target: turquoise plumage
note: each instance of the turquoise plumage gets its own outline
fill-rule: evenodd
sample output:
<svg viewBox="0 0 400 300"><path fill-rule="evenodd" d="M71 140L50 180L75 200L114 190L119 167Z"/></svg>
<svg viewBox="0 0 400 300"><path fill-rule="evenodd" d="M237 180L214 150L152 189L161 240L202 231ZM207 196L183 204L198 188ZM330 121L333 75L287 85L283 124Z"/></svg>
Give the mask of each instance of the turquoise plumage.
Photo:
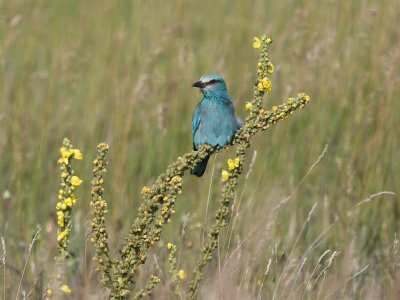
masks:
<svg viewBox="0 0 400 300"><path fill-rule="evenodd" d="M244 122L235 116L235 109L227 90L225 82L222 77L215 75L204 75L196 82L191 86L199 87L204 96L202 100L197 106L193 115L192 122L193 145L195 150L198 150L199 145L208 144L212 146L223 146L230 143L234 134L242 125ZM191 172L191 174L201 177L205 171L209 157L209 155L195 167Z"/></svg>

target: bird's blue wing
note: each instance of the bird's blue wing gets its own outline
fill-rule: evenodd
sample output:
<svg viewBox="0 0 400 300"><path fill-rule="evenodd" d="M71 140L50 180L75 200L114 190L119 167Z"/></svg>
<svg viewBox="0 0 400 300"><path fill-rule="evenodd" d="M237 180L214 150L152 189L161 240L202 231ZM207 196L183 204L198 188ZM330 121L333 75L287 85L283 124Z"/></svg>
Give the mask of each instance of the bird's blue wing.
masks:
<svg viewBox="0 0 400 300"><path fill-rule="evenodd" d="M199 103L196 108L192 118L192 131L193 141L195 136L197 130L198 130L200 122L201 116L201 103ZM197 148L194 142L193 143L194 150L197 150Z"/></svg>

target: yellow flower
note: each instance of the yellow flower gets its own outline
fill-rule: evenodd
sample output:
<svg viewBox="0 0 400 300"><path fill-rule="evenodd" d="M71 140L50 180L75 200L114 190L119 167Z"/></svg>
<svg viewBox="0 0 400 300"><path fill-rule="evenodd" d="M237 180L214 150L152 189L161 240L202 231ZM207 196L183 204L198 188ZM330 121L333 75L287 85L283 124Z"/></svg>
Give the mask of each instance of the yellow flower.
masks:
<svg viewBox="0 0 400 300"><path fill-rule="evenodd" d="M233 170L238 167L239 167L240 161L240 160L241 159L237 158L233 161L232 159L228 159L228 166L229 170Z"/></svg>
<svg viewBox="0 0 400 300"><path fill-rule="evenodd" d="M82 160L83 156L79 149L73 149L74 157L74 158L78 160Z"/></svg>
<svg viewBox="0 0 400 300"><path fill-rule="evenodd" d="M69 285L64 285L66 284L62 285L60 289L65 293L70 294L71 293L71 289L67 286Z"/></svg>
<svg viewBox="0 0 400 300"><path fill-rule="evenodd" d="M265 76L262 80L262 83L263 87L268 94L270 94L272 90L272 85L270 79L266 77Z"/></svg>
<svg viewBox="0 0 400 300"><path fill-rule="evenodd" d="M272 74L274 70L274 65L270 62L268 62L267 67L267 72L268 74Z"/></svg>
<svg viewBox="0 0 400 300"><path fill-rule="evenodd" d="M304 93L299 93L298 96L305 100L307 103L310 99L310 97Z"/></svg>
<svg viewBox="0 0 400 300"><path fill-rule="evenodd" d="M72 200L72 205L75 205L78 199L78 198L75 194L71 194L70 196Z"/></svg>
<svg viewBox="0 0 400 300"><path fill-rule="evenodd" d="M228 159L227 163L228 161L228 169L231 170L235 169L234 161L232 159Z"/></svg>
<svg viewBox="0 0 400 300"><path fill-rule="evenodd" d="M278 106L273 106L273 110L276 111L278 110Z"/></svg>
<svg viewBox="0 0 400 300"><path fill-rule="evenodd" d="M77 176L72 176L71 179L71 184L74 186L79 186L83 181Z"/></svg>
<svg viewBox="0 0 400 300"><path fill-rule="evenodd" d="M68 151L63 147L61 147L60 150L60 152L63 158L66 159L67 159L66 165L67 163L68 165L68 159L73 153L74 155L74 150L72 150L72 149Z"/></svg>
<svg viewBox="0 0 400 300"><path fill-rule="evenodd" d="M264 90L263 83L261 82L259 82L257 86L259 91L263 91Z"/></svg>
<svg viewBox="0 0 400 300"><path fill-rule="evenodd" d="M250 110L252 108L252 104L250 102L246 102L245 110L246 108L246 110Z"/></svg>
<svg viewBox="0 0 400 300"><path fill-rule="evenodd" d="M47 295L50 296L52 295L52 290L50 289L47 290Z"/></svg>
<svg viewBox="0 0 400 300"><path fill-rule="evenodd" d="M171 249L172 248L172 244L170 243L168 243L167 246L168 249Z"/></svg>
<svg viewBox="0 0 400 300"><path fill-rule="evenodd" d="M60 242L66 238L69 232L68 228L67 230L66 228L64 231L58 234L57 241Z"/></svg>
<svg viewBox="0 0 400 300"><path fill-rule="evenodd" d="M68 157L66 156L68 152L69 151L65 151L67 150L63 147L60 148L60 152L63 158L64 157Z"/></svg>
<svg viewBox="0 0 400 300"><path fill-rule="evenodd" d="M178 277L182 280L184 280L186 278L186 274L184 270L180 269L182 270L179 270L178 275Z"/></svg>
<svg viewBox="0 0 400 300"><path fill-rule="evenodd" d="M253 43L253 47L258 50L259 50L261 46L261 42L259 38L255 37L254 36Z"/></svg>
<svg viewBox="0 0 400 300"><path fill-rule="evenodd" d="M67 173L63 172L61 175L62 178L65 178L69 175Z"/></svg>
<svg viewBox="0 0 400 300"><path fill-rule="evenodd" d="M179 176L175 176L173 177L172 178L170 182L171 182L171 184L182 182L182 178Z"/></svg>
<svg viewBox="0 0 400 300"><path fill-rule="evenodd" d="M267 44L269 44L273 41L272 40L271 38L267 38L266 41Z"/></svg>
<svg viewBox="0 0 400 300"><path fill-rule="evenodd" d="M259 111L260 114L264 114L265 110L264 109L260 109L260 113Z"/></svg>
<svg viewBox="0 0 400 300"><path fill-rule="evenodd" d="M151 192L151 189L145 186L144 186L141 191L140 193L142 194L146 194Z"/></svg>
<svg viewBox="0 0 400 300"><path fill-rule="evenodd" d="M65 203L68 207L72 207L73 203L71 198L69 197L65 200Z"/></svg>
<svg viewBox="0 0 400 300"><path fill-rule="evenodd" d="M262 81L264 88L268 88L271 84L271 79L270 81L268 77L264 77Z"/></svg>
<svg viewBox="0 0 400 300"><path fill-rule="evenodd" d="M61 210L66 210L67 208L67 204L66 203L62 203L61 208L63 209Z"/></svg>
<svg viewBox="0 0 400 300"><path fill-rule="evenodd" d="M222 180L224 183L227 179L228 181L229 176L229 172L225 170L224 171L223 169L221 174L222 176Z"/></svg>

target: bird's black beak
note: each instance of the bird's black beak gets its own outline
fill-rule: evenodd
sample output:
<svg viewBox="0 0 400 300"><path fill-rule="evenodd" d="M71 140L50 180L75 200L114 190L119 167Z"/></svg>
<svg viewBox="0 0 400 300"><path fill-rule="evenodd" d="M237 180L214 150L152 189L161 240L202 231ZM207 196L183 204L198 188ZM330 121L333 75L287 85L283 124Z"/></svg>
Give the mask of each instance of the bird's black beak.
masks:
<svg viewBox="0 0 400 300"><path fill-rule="evenodd" d="M194 83L193 82L192 87L204 88L205 86L205 85L202 81L198 81Z"/></svg>

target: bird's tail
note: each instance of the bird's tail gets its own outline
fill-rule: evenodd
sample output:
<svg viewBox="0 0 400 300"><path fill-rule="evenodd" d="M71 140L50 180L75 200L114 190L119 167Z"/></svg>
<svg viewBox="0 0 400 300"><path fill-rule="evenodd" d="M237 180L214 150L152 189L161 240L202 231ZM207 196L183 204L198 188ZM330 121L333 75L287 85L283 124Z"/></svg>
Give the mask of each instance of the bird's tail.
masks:
<svg viewBox="0 0 400 300"><path fill-rule="evenodd" d="M194 169L189 172L193 175L196 175L197 177L201 177L204 173L210 156L205 157L202 161L198 163Z"/></svg>

